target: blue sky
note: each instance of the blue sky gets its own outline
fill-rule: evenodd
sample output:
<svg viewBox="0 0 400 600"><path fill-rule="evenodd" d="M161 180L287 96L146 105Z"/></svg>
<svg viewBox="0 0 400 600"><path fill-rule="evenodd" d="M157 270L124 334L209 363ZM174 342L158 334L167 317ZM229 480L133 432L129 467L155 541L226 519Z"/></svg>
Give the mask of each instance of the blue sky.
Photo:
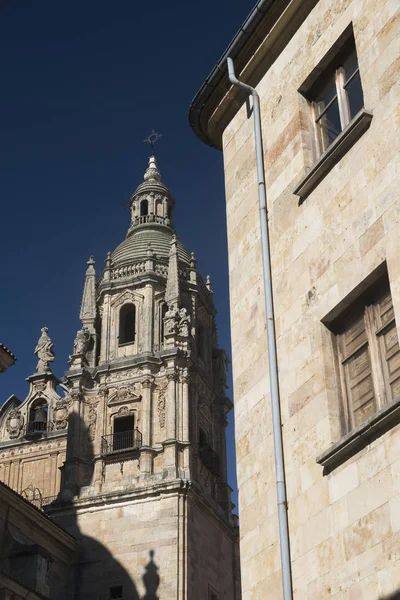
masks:
<svg viewBox="0 0 400 600"><path fill-rule="evenodd" d="M67 1L42 0L38 2L3 0L0 6L0 62L2 75L0 102L0 168L2 273L0 341L8 345L18 358L16 365L1 377L0 404L12 393L23 399L29 390L25 378L34 372L36 361L33 351L43 325L49 327L56 355L53 371L62 377L79 323L78 316L87 258L93 253L99 273L108 250L113 250L125 237L129 219L127 200L142 179L149 152L143 140L153 128L164 134L156 150L161 173L176 199L175 223L178 236L190 251L194 249L201 274L211 274L218 313L219 343L230 351L228 278L222 155L196 139L186 120L192 98L254 4L254 0L204 0L198 3L120 0L112 3L103 0ZM235 486L232 418L229 427L230 484Z"/></svg>

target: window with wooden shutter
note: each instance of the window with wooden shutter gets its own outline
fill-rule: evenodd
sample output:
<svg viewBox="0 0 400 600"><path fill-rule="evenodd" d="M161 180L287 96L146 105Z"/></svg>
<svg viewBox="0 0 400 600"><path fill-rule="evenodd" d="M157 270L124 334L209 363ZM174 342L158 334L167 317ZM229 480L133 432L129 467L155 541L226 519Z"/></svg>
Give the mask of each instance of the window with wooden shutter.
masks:
<svg viewBox="0 0 400 600"><path fill-rule="evenodd" d="M385 405L392 402L400 397L400 351L392 301L388 282L386 278L380 280L371 291L350 308L350 312L336 323L336 339L341 389L343 400L344 420L347 432L359 426Z"/></svg>

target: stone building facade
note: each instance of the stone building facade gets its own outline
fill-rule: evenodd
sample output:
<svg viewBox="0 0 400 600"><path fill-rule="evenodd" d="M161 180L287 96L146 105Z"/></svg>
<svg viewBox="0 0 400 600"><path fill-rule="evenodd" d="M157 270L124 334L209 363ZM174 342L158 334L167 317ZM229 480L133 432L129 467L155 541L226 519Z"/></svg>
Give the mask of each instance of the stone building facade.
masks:
<svg viewBox="0 0 400 600"><path fill-rule="evenodd" d="M399 195L400 151L400 3L390 0L277 0L259 2L193 101L188 119L200 140L223 151L224 160L228 238L237 461L241 528L242 593L246 600L282 598L263 289L253 119L244 95L228 82L225 57L232 56L239 79L255 87L260 95L269 222L291 550L294 599L377 600L400 592L400 361L399 346L400 304L400 207Z"/></svg>
<svg viewBox="0 0 400 600"><path fill-rule="evenodd" d="M45 326L35 350L39 360L36 373L27 379L31 389L23 402L12 396L0 410L0 477L7 485L43 506L48 516L74 536L78 542L75 598L99 600L117 599L240 600L237 524L234 520L227 476L225 428L227 412L233 407L226 395L226 353L217 344L213 293L208 279L205 284L197 270L195 257L178 240L172 225L175 201L163 182L153 155L142 181L131 198L131 222L126 238L106 260L105 268L97 280L93 258L88 261L80 317L83 328L77 333L69 365L60 385L66 393L58 394L60 382L49 369L54 357L50 336Z"/></svg>

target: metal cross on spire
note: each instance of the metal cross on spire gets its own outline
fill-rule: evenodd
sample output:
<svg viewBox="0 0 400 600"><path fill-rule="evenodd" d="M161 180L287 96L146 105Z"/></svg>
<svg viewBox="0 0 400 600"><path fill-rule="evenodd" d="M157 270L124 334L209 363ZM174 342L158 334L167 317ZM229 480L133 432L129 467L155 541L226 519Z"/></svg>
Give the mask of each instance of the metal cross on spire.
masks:
<svg viewBox="0 0 400 600"><path fill-rule="evenodd" d="M153 129L147 138L146 137L143 141L151 146L152 156L154 156L154 145L162 136L163 135L158 133Z"/></svg>

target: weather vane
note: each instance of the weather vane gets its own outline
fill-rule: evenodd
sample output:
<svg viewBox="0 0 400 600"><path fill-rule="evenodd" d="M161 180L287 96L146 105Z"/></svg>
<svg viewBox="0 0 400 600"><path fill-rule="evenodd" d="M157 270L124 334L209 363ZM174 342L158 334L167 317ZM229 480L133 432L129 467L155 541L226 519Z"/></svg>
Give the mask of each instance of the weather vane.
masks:
<svg viewBox="0 0 400 600"><path fill-rule="evenodd" d="M146 137L143 141L151 146L152 155L154 156L154 145L162 136L163 135L158 133L153 129L147 138Z"/></svg>

